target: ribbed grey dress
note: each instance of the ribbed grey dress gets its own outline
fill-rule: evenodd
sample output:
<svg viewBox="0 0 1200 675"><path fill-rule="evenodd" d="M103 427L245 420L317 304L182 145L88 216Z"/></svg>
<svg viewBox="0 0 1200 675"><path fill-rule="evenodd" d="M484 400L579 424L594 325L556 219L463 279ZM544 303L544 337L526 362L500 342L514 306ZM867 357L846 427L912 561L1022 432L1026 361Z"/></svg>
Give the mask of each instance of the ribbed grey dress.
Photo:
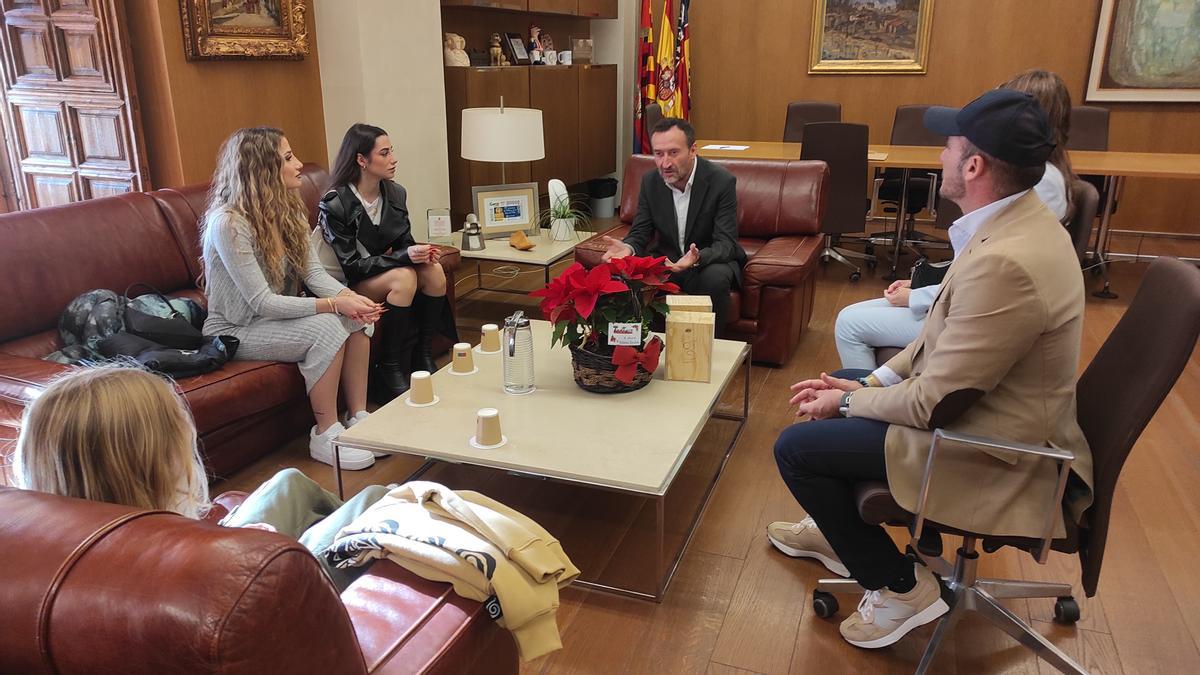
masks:
<svg viewBox="0 0 1200 675"><path fill-rule="evenodd" d="M230 210L220 209L208 213L202 244L209 315L204 326L204 335L233 335L240 341L235 360L268 360L298 363L308 391L320 379L350 334L363 327L352 320L330 313L317 314L317 298L297 296L300 284L295 274L289 274L283 288L273 288L269 285L254 245L252 231L244 217ZM303 280L305 287L322 298L335 296L346 287L328 275L310 249Z"/></svg>

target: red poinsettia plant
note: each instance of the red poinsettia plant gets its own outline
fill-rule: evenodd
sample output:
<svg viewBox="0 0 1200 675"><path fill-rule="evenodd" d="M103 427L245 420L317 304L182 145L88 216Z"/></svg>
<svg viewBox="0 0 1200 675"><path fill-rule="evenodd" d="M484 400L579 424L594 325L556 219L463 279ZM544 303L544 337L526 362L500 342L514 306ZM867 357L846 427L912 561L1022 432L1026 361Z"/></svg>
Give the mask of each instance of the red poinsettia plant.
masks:
<svg viewBox="0 0 1200 675"><path fill-rule="evenodd" d="M544 315L554 326L552 345L560 344L598 354L609 354L613 352L608 339L611 324L641 324L642 346L650 339L650 324L656 315L665 315L668 310L663 296L679 292L679 287L670 281L665 257L629 257L612 259L587 271L579 262L574 263L545 287L529 294L541 298L540 308Z"/></svg>

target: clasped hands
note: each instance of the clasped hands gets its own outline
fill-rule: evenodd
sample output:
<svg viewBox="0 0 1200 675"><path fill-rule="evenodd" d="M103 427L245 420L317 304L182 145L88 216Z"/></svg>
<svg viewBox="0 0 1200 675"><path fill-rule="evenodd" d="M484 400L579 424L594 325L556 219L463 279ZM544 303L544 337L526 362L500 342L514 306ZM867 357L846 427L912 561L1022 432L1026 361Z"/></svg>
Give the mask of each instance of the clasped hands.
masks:
<svg viewBox="0 0 1200 675"><path fill-rule="evenodd" d="M411 261L415 264L430 263L435 263L439 262L441 253L437 246L430 244L418 244L407 247L407 252Z"/></svg>
<svg viewBox="0 0 1200 675"><path fill-rule="evenodd" d="M911 280L899 279L890 284L888 288L884 290L884 298L892 305L896 307L908 307L911 290Z"/></svg>
<svg viewBox="0 0 1200 675"><path fill-rule="evenodd" d="M377 303L370 299L349 289L345 289L331 300L337 313L361 324L366 325L372 324L379 320L382 314L386 310L383 304Z"/></svg>
<svg viewBox="0 0 1200 675"><path fill-rule="evenodd" d="M602 262L608 262L613 259L630 256L634 253L632 247L622 241L606 235L601 239L608 247L602 257ZM679 273L697 264L700 260L699 250L694 243L689 246L687 251L678 261L672 262L668 261L666 265L669 271L673 273Z"/></svg>
<svg viewBox="0 0 1200 675"><path fill-rule="evenodd" d="M823 372L818 379L804 380L791 385L790 390L797 393L789 400L789 404L798 406L796 417L807 416L814 420L822 420L838 416L841 399L844 393L858 390L864 386L857 381L833 377Z"/></svg>

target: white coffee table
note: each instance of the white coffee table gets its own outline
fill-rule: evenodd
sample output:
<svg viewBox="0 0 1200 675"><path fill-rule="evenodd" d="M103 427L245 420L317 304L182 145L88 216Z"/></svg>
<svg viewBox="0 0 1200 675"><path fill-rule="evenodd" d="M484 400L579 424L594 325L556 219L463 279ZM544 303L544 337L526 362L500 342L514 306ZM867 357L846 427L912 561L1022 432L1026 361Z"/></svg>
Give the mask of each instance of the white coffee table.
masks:
<svg viewBox="0 0 1200 675"><path fill-rule="evenodd" d="M550 347L551 324L539 320L531 321L534 337L536 392L518 397L502 392L502 355L473 353L478 372L464 377L450 373L449 365L432 376L438 403L426 408L411 407L403 395L339 436L334 445L339 496L342 490L338 450L349 448L414 455L429 460L410 479L422 474L435 461L474 465L526 476L637 495L656 501L657 556L655 583L648 592L584 580L584 585L660 601L702 514L712 490L740 434L748 414L750 347L741 341L715 340L711 383L665 381L665 354L653 381L641 390L619 394L595 394L580 389L573 380L569 350ZM665 518L663 500L710 416L734 420L738 427L717 466L678 550L664 556ZM506 445L489 451L475 448L467 442L474 435L476 411L484 407L498 408ZM715 405L741 365L747 372L741 415L718 412Z"/></svg>
<svg viewBox="0 0 1200 675"><path fill-rule="evenodd" d="M465 259L520 265L540 266L544 271L544 282L549 284L552 265L573 253L577 245L596 235L591 232L576 232L574 237L565 241L553 241L543 229L542 234L528 238L536 247L527 251L521 251L509 245L507 238L484 240L485 248L477 251L460 250L460 256ZM488 290L526 294L527 290L516 290L499 287L495 288L483 286L483 266L476 264L476 276L477 288L472 290Z"/></svg>

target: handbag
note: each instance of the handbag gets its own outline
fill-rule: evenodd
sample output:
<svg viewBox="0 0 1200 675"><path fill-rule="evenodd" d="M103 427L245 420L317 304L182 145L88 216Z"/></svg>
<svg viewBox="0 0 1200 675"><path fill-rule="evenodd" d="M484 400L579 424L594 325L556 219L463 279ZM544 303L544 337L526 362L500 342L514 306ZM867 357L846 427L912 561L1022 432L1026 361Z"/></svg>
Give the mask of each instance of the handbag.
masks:
<svg viewBox="0 0 1200 675"><path fill-rule="evenodd" d="M931 263L927 258L923 257L918 259L911 269L911 289L917 289L923 287L941 284L953 260Z"/></svg>
<svg viewBox="0 0 1200 675"><path fill-rule="evenodd" d="M177 305L152 286L142 283L135 283L125 290L126 304L124 315L125 330L130 333L167 347L190 350L199 348L203 339L201 329L206 313L198 304L186 299L176 299L176 303L185 308L192 317L184 316ZM149 289L151 293L141 295L135 298L129 298L130 291L139 286Z"/></svg>

